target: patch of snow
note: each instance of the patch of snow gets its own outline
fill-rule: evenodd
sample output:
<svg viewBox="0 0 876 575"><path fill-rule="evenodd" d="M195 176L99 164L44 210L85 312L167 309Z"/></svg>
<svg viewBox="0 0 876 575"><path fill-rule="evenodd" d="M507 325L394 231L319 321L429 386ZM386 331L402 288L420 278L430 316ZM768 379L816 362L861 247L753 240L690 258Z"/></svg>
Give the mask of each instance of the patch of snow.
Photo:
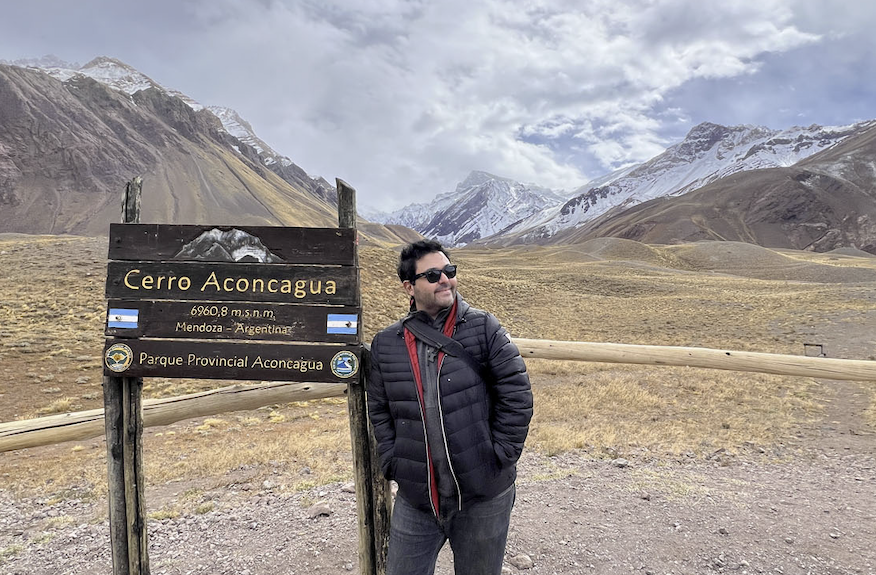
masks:
<svg viewBox="0 0 876 575"><path fill-rule="evenodd" d="M256 135L249 123L242 119L236 111L230 108L219 106L208 106L208 110L218 117L223 127L228 133L244 143L255 149L258 154L266 156L264 160L266 166L278 161L274 158L279 155L260 139ZM271 159L270 164L267 159Z"/></svg>
<svg viewBox="0 0 876 575"><path fill-rule="evenodd" d="M78 75L85 76L126 94L131 95L139 91L151 88L157 88L172 96L179 98L194 110L198 111L204 108L201 104L179 91L168 89L130 66L116 59L105 57L97 57L82 67L77 64L68 64L53 57L45 57L39 59L17 60L11 64L40 70L61 81L65 82Z"/></svg>

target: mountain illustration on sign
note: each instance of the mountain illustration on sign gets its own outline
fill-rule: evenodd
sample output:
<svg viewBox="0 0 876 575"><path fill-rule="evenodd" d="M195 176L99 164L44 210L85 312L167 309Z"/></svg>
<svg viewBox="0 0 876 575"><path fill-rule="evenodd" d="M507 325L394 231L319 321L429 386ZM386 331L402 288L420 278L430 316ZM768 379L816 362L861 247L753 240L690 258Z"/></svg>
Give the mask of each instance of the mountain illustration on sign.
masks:
<svg viewBox="0 0 876 575"><path fill-rule="evenodd" d="M262 243L260 239L246 232L235 228L224 231L216 228L201 233L197 238L185 245L173 258L178 259L262 263L279 263L285 261L269 251Z"/></svg>

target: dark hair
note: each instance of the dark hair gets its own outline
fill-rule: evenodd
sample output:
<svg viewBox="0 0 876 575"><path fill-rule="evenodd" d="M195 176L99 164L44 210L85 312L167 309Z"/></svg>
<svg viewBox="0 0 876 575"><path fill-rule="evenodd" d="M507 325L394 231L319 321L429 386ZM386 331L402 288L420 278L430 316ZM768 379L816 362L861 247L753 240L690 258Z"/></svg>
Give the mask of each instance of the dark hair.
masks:
<svg viewBox="0 0 876 575"><path fill-rule="evenodd" d="M405 247L400 254L397 272L401 281L411 281L416 273L416 262L422 257L431 253L441 252L450 260L449 252L438 242L434 240L421 240L410 244Z"/></svg>

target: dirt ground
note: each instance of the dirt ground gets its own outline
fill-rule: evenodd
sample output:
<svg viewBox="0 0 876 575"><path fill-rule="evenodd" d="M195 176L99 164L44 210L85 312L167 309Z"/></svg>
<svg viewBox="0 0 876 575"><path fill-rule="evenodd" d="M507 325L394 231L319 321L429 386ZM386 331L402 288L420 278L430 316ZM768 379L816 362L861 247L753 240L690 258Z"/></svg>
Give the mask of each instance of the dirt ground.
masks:
<svg viewBox="0 0 876 575"><path fill-rule="evenodd" d="M572 451L551 457L528 449L520 462L517 499L507 545L506 571L511 574L573 573L667 575L723 573L812 574L876 574L876 431L864 414L870 407L874 383L818 381L818 402L826 407L818 419L800 424L791 435L774 445L745 444L734 452L690 453L670 457L633 446L616 455L597 448ZM286 479L280 465L266 480L263 470L240 468L218 481L192 479L148 487L146 498L149 509L161 509L169 502L198 497L196 511L171 516L151 515L147 526L152 574L254 575L358 572L356 501L349 484L333 483L298 491L281 489ZM4 487L3 458L0 454L0 575L100 575L112 573L105 501L90 489L71 487L62 496L21 496ZM874 356L876 308L848 317L808 317L812 340L824 344L831 357L865 358ZM82 301L73 306L38 312L98 324L103 311ZM38 373L39 354L15 354L6 348L4 370ZM97 249L84 263L74 263L99 291L102 257ZM92 363L88 342L67 338L65 355L86 365ZM23 456L45 461L71 448L66 444L28 450ZM66 368L38 385L84 376L86 369ZM452 574L452 554L445 547L435 573ZM100 390L98 380L88 378L78 386ZM105 450L102 440L92 440L85 449ZM27 304L12 302L6 305L21 315ZM83 399L86 408L100 401L99 395ZM146 435L165 432L166 428L147 429ZM46 285L45 289L58 289L61 302L63 286ZM16 407L2 421L21 414ZM30 356L32 367L17 364Z"/></svg>
<svg viewBox="0 0 876 575"><path fill-rule="evenodd" d="M829 424L800 430L797 440L764 454L754 445L749 452L731 457L718 453L707 459L653 460L645 453L619 460L602 459L581 450L552 458L527 452L521 461L518 493L507 548L508 573L690 574L709 573L843 574L876 574L876 448L873 429L862 426L855 412L864 406L858 384L833 382L823 388L830 405ZM223 574L252 575L357 572L355 499L349 485L333 484L298 493L280 493L271 479L253 483L242 473L237 484L201 494L205 501L217 503L215 511L148 521L152 574ZM40 498L17 500L0 489L0 549L21 546L0 565L0 573L12 575L92 575L112 573L107 522L88 523L105 501L69 499L54 504ZM147 491L148 503L159 505L162 499L183 497L194 485L184 482ZM445 547L439 559L437 574L452 574L452 557Z"/></svg>

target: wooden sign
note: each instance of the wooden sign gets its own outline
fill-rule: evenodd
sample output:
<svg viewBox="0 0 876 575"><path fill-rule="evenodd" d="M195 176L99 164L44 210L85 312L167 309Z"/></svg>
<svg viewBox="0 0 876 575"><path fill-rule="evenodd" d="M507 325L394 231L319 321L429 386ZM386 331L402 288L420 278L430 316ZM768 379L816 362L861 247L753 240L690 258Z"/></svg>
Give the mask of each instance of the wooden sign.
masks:
<svg viewBox="0 0 876 575"><path fill-rule="evenodd" d="M193 301L240 301L348 305L358 305L358 270L354 267L232 263L204 263L187 261L173 262L128 262L114 261L108 263L106 290L107 299L169 299Z"/></svg>
<svg viewBox="0 0 876 575"><path fill-rule="evenodd" d="M127 338L153 337L158 338L261 340L280 341L303 341L345 343L358 343L359 339L360 317L359 308L351 306L338 307L244 302L211 302L111 300L108 305L105 335Z"/></svg>
<svg viewBox="0 0 876 575"><path fill-rule="evenodd" d="M297 263L308 264L355 265L354 252L356 233L355 229L324 228L178 225L160 224L110 224L109 260L186 260L224 262L249 262L286 264Z"/></svg>
<svg viewBox="0 0 876 575"><path fill-rule="evenodd" d="M361 362L361 346L220 342L161 340L114 339L109 338L104 349L104 373L111 376L128 377L160 377L282 381L333 382L353 383L358 382Z"/></svg>
<svg viewBox="0 0 876 575"><path fill-rule="evenodd" d="M106 287L108 301L104 371L109 376L194 378L324 382L357 382L361 335L361 309L354 229L171 225L113 224L110 228L110 245Z"/></svg>

